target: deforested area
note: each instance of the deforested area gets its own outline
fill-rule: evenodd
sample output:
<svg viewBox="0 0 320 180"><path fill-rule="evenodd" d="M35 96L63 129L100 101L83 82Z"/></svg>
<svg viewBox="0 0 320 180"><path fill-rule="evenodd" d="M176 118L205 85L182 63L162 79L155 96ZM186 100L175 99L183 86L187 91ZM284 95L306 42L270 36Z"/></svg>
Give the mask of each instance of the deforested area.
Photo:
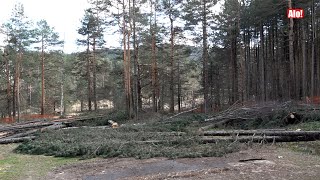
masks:
<svg viewBox="0 0 320 180"><path fill-rule="evenodd" d="M0 179L182 179L273 179L291 179L315 179L319 176L320 138L320 2L316 0L92 0L70 0L66 1L32 0L18 1L2 0L0 11ZM34 164L40 170L28 169Z"/></svg>

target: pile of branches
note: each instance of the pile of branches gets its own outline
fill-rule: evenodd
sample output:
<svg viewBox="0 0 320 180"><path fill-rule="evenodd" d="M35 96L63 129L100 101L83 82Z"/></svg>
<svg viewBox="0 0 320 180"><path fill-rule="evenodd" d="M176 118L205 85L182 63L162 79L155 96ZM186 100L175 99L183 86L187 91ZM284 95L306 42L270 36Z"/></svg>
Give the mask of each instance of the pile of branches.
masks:
<svg viewBox="0 0 320 180"><path fill-rule="evenodd" d="M277 113L282 115L284 114L282 118L283 122L286 122L286 119L292 117L292 114L298 115L301 114L305 114L311 111L320 111L317 107L311 104L307 104L291 101L281 103L277 102L268 102L246 106L241 105L241 103L236 103L225 110L213 115L212 117L205 119L205 123L206 122L210 123L210 125L203 127L202 130L207 130L214 127L232 122L237 120L241 121L252 120L259 118L269 117Z"/></svg>

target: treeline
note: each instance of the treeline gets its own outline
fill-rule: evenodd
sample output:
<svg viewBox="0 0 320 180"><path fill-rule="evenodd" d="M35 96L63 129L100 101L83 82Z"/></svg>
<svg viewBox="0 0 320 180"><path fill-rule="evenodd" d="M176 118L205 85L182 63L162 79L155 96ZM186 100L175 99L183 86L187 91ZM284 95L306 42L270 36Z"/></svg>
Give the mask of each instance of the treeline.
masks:
<svg viewBox="0 0 320 180"><path fill-rule="evenodd" d="M25 23L14 25L14 18L21 19L21 8L15 8L16 14L2 29L8 37L2 53L2 70L0 76L2 94L1 99L5 115L14 115L19 110L21 98L17 96L21 88L26 97L28 93L36 99L34 107L39 108L41 113L45 113L47 103L54 107L60 107L59 111L63 111L65 104L69 107L77 102L81 104L80 110L98 110L102 105L102 100L108 100L112 103L108 107L124 108L130 117L137 117L142 110L149 107L154 111L165 111L174 112L200 105L204 112L220 109L224 106L237 102L254 101L278 101L292 99L298 100L319 95L320 75L320 56L319 19L320 2L313 0L278 1L270 0L158 0L91 0L92 7L86 10L76 32L82 36L76 43L87 48L84 52L66 55L58 51L50 51L45 49L62 43L54 31L38 33L42 26L25 31ZM113 45L103 35L110 33L121 34L121 49L107 49L103 47ZM304 9L304 19L288 19L286 13L289 7ZM29 81L34 83L29 89L38 89L34 94L26 88ZM39 51L31 51L32 44L38 45ZM51 76L49 67L60 71ZM28 35L17 32L30 32ZM41 46L42 42L46 42L46 46ZM48 107L47 111L56 108ZM221 7L221 11L217 11L217 7ZM24 98L24 104L29 101ZM44 73L47 67L48 74ZM29 77L27 69L30 69Z"/></svg>

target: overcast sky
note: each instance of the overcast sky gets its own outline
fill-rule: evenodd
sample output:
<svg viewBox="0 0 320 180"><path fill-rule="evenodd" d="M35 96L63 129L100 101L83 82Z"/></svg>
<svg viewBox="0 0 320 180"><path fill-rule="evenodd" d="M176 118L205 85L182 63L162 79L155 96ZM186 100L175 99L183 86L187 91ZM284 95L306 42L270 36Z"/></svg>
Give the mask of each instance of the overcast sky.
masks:
<svg viewBox="0 0 320 180"><path fill-rule="evenodd" d="M46 19L49 25L55 28L56 32L58 32L62 40L65 36L65 52L69 53L79 50L76 45L75 42L78 36L77 34L77 30L80 26L80 21L84 14L84 10L90 6L87 2L87 0L0 0L0 26L9 19L15 4L19 2L23 4L25 9L25 15L35 22L36 22L42 19Z"/></svg>
<svg viewBox="0 0 320 180"><path fill-rule="evenodd" d="M80 26L80 21L84 14L84 10L91 6L86 0L0 0L0 26L7 21L10 17L15 4L19 2L23 4L25 11L25 15L31 19L35 23L41 19L45 19L49 25L55 28L56 32L58 32L61 38L61 40L65 40L64 52L68 53L81 51L86 49L83 47L78 47L76 44L76 39L81 37L77 32L77 30ZM121 36L113 34L112 30L108 29L110 30L106 30L105 37L106 43L108 47L119 47L120 45ZM218 13L221 6L219 5L214 7L214 12ZM2 40L0 34L0 41L4 41ZM0 45L3 43L1 42Z"/></svg>

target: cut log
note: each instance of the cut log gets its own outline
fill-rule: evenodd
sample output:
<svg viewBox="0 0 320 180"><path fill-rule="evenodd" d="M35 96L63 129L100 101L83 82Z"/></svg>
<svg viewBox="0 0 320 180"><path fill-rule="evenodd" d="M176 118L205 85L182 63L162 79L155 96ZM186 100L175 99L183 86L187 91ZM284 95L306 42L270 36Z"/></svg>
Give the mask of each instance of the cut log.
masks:
<svg viewBox="0 0 320 180"><path fill-rule="evenodd" d="M104 115L99 115L97 116L92 116L78 117L74 118L60 119L52 121L49 122L49 121L38 120L34 121L18 123L13 125L0 126L0 132L13 131L25 130L29 129L40 128L53 125L54 124L58 122L62 123L67 125L75 121L84 121L97 118L102 118L106 116Z"/></svg>
<svg viewBox="0 0 320 180"><path fill-rule="evenodd" d="M320 131L269 131L271 130L266 131L256 130L236 130L232 131L206 131L202 132L202 135L205 136L225 136L240 135L238 136L245 135L257 135L276 136L303 136L320 137Z"/></svg>
<svg viewBox="0 0 320 180"><path fill-rule="evenodd" d="M319 137L301 136L250 136L246 137L234 137L216 138L203 138L202 141L204 143L214 143L226 141L229 142L238 142L242 143L251 142L259 143L264 142L268 143L277 142L290 142L309 141L314 141L319 140Z"/></svg>
<svg viewBox="0 0 320 180"><path fill-rule="evenodd" d="M30 124L18 125L10 126L6 126L0 129L0 132L11 131L17 131L25 129L24 130L30 129L39 128L52 125L55 123L51 122L42 122L40 123L34 123Z"/></svg>
<svg viewBox="0 0 320 180"><path fill-rule="evenodd" d="M111 126L113 128L118 128L119 127L118 123L113 121L114 120L108 120L108 122Z"/></svg>
<svg viewBox="0 0 320 180"><path fill-rule="evenodd" d="M300 136L293 136L295 137L287 136L248 136L244 137L204 137L198 140L200 141L200 142L205 144L208 143L231 142L229 143L235 142L244 143L251 142L256 143L260 143L265 142L263 143L283 142L290 142L309 141L314 141L319 140L319 138ZM149 140L145 141L128 141L127 143L147 144L160 144L169 143L178 144L181 142L178 140L172 140L168 141L160 140Z"/></svg>
<svg viewBox="0 0 320 180"><path fill-rule="evenodd" d="M27 137L11 138L0 139L0 144L3 144L16 143L22 142L35 139L35 136L27 136Z"/></svg>
<svg viewBox="0 0 320 180"><path fill-rule="evenodd" d="M285 119L285 123L288 124L295 124L300 122L301 120L301 115L295 112L290 112Z"/></svg>
<svg viewBox="0 0 320 180"><path fill-rule="evenodd" d="M83 128L98 129L113 129L109 126L79 126L77 127L66 127L61 129L63 130L76 129Z"/></svg>
<svg viewBox="0 0 320 180"><path fill-rule="evenodd" d="M247 162L254 161L258 161L267 160L263 158L251 158L249 159L242 159L238 161L241 162Z"/></svg>
<svg viewBox="0 0 320 180"><path fill-rule="evenodd" d="M66 127L66 125L61 123L56 123L50 126L45 127L40 129L40 132L42 132L50 130L60 129Z"/></svg>
<svg viewBox="0 0 320 180"><path fill-rule="evenodd" d="M16 138L28 136L35 133L39 131L38 129L32 129L34 130L30 130L22 133L14 134L5 138L2 139L7 139Z"/></svg>

